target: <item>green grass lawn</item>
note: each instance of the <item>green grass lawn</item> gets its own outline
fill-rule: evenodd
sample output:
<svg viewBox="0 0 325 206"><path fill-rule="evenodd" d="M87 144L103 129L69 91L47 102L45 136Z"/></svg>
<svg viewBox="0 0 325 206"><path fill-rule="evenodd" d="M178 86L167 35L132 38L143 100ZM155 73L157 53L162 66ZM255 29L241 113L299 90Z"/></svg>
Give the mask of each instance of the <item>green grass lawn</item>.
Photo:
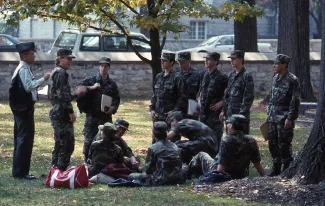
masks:
<svg viewBox="0 0 325 206"><path fill-rule="evenodd" d="M7 103L0 104L0 205L112 205L262 205L258 203L253 203L226 197L219 197L214 194L197 194L193 191L190 180L184 185L179 186L159 187L125 188L109 188L105 185L97 185L84 189L68 190L70 189L49 189L44 186L45 178L40 176L46 176L50 168L51 156L51 152L54 144L53 137L53 132L48 115L50 108L50 103L43 102L36 105L35 119L36 131L31 166L31 173L39 177L36 181L30 181L15 179L11 177L12 156L13 146L13 117ZM118 113L112 118L123 117L130 122L130 131L123 136L127 142L136 154L140 155L142 160L144 159L143 150L147 148L151 143L151 123L148 110L149 100L129 100L121 103ZM262 138L259 132L259 126L265 118L265 113L253 113L251 117L251 134L257 139L260 149L262 157L262 163L267 172L270 168L272 163L266 142ZM83 137L82 133L85 116L83 113L77 120L75 124L75 136L76 142L71 165L77 165L83 163L83 156L82 152L83 142ZM300 150L308 137L310 129L296 127L293 148L295 154ZM250 179L258 175L255 169L251 167L250 172Z"/></svg>

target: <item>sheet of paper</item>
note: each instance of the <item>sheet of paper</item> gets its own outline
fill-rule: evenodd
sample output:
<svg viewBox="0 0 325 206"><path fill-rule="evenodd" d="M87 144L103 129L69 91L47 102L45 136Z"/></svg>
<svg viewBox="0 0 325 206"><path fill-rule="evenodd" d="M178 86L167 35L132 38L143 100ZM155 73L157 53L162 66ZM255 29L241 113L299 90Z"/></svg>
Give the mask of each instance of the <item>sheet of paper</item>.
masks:
<svg viewBox="0 0 325 206"><path fill-rule="evenodd" d="M48 85L47 85L43 87L38 90L37 93L41 95L48 95L48 87L49 89Z"/></svg>
<svg viewBox="0 0 325 206"><path fill-rule="evenodd" d="M188 115L192 115L192 117L194 113L197 112L198 108L198 104L197 101L190 99L188 101L188 112L187 110Z"/></svg>
<svg viewBox="0 0 325 206"><path fill-rule="evenodd" d="M112 102L112 97L110 96L108 96L104 94L102 95L101 104L101 111L104 112L105 112L105 108L109 108L111 106Z"/></svg>

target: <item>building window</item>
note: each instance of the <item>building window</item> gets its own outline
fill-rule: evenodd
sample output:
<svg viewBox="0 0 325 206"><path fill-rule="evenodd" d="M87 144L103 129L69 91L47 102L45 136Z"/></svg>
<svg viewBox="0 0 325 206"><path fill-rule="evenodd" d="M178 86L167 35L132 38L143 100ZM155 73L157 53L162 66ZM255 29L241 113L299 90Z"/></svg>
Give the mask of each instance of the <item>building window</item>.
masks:
<svg viewBox="0 0 325 206"><path fill-rule="evenodd" d="M202 21L191 21L190 24L190 29L189 38L192 39L206 39L206 22Z"/></svg>

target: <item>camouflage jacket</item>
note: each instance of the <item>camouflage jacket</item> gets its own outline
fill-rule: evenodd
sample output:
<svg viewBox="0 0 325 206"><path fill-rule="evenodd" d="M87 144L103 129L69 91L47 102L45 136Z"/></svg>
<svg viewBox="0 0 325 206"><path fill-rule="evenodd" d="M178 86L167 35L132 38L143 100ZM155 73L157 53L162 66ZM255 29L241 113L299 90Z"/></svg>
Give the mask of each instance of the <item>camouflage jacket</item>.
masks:
<svg viewBox="0 0 325 206"><path fill-rule="evenodd" d="M260 153L259 148L256 141L252 136L244 135L242 131L232 131L229 135L222 137L219 152L217 156L217 160L218 164L222 164L225 168L225 172L229 173L232 177L236 179L245 177L249 175L249 166L250 162L257 163L261 161Z"/></svg>
<svg viewBox="0 0 325 206"><path fill-rule="evenodd" d="M90 177L99 173L106 166L111 163L122 163L125 161L124 160L121 148L114 143L110 141L105 140L101 139L103 140L96 141L92 143L89 152L89 154L87 162L89 169L89 177Z"/></svg>
<svg viewBox="0 0 325 206"><path fill-rule="evenodd" d="M153 94L151 100L150 111L155 111L156 115L158 115L158 119L164 121L166 118L166 113L170 111L181 111L185 112L187 103L186 89L182 77L177 72L172 71L164 77L164 72L159 73L156 77L154 83Z"/></svg>
<svg viewBox="0 0 325 206"><path fill-rule="evenodd" d="M115 113L116 113L119 107L120 102L120 98L119 91L117 85L112 79L107 76L107 81L105 82L103 81L101 76L98 73L96 76L88 77L81 81L78 85L88 86L92 86L96 83L99 83L101 87L86 94L86 101L88 101L89 109L87 112L87 117L92 116L100 119L104 118L108 115L101 111L101 102L102 94L113 97L112 98L112 107L114 107L113 115Z"/></svg>
<svg viewBox="0 0 325 206"><path fill-rule="evenodd" d="M182 162L180 156L180 151L178 147L173 143L167 140L160 140L148 148L148 151L144 168L145 173L151 176L152 184L156 185L169 184L176 184L181 180Z"/></svg>
<svg viewBox="0 0 325 206"><path fill-rule="evenodd" d="M207 69L202 78L200 86L200 112L199 116L200 120L204 121L208 115L212 115L217 117L218 118L221 111L221 109L217 111L211 111L210 106L224 99L224 92L227 86L228 82L228 78L225 74L221 72L216 68L215 70L210 73Z"/></svg>
<svg viewBox="0 0 325 206"><path fill-rule="evenodd" d="M200 82L201 76L200 71L198 71L192 68L190 68L189 72L180 71L180 73L183 79L185 84L186 84L187 92L187 98L190 99L196 100L196 97L199 91L200 86Z"/></svg>
<svg viewBox="0 0 325 206"><path fill-rule="evenodd" d="M188 119L184 119L180 121L171 129L173 131L178 135L184 136L185 137L191 141L203 142L206 147L209 147L209 151L216 153L218 152L218 141L214 133L208 126L203 123L196 120Z"/></svg>
<svg viewBox="0 0 325 206"><path fill-rule="evenodd" d="M300 87L298 78L287 70L281 79L277 73L273 78L272 87L270 91L270 101L267 113L268 121L273 122L280 122L286 119L291 120L297 120L300 103Z"/></svg>
<svg viewBox="0 0 325 206"><path fill-rule="evenodd" d="M253 78L250 72L249 72L243 67L239 73L236 73L236 71L231 72L229 76L228 87L226 91L226 92L224 100L224 113L226 117L231 117L233 113L234 114L240 114L244 115L247 119L250 119L250 109L254 100L254 85Z"/></svg>
<svg viewBox="0 0 325 206"><path fill-rule="evenodd" d="M65 69L61 68L61 69L55 72L52 76L51 97L51 101L52 107L50 111L50 118L53 119L61 119L68 120L70 119L69 114L70 114L74 113L73 108L71 102L74 98L74 97L71 93L71 88L69 82L69 75L66 71Z"/></svg>
<svg viewBox="0 0 325 206"><path fill-rule="evenodd" d="M129 157L129 158L135 155L133 154L132 150L123 139L124 138L118 137L114 137L114 143L120 147L122 151L123 156Z"/></svg>

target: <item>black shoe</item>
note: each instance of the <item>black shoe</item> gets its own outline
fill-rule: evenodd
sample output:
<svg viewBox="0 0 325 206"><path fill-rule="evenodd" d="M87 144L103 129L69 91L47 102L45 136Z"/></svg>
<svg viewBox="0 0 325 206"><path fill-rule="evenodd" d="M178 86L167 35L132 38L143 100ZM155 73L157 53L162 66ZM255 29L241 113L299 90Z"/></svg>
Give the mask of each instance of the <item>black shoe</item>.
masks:
<svg viewBox="0 0 325 206"><path fill-rule="evenodd" d="M272 170L266 175L270 177L277 176L281 173L281 165L283 164L279 163L274 163L272 169Z"/></svg>
<svg viewBox="0 0 325 206"><path fill-rule="evenodd" d="M38 179L33 175L24 175L22 178L26 180L33 180Z"/></svg>

